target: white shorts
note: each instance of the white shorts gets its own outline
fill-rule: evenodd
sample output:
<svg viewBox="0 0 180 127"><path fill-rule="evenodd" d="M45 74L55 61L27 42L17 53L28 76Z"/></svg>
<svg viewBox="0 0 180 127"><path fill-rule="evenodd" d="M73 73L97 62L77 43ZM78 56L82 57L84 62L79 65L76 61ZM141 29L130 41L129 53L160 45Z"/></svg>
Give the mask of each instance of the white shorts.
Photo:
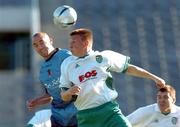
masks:
<svg viewBox="0 0 180 127"><path fill-rule="evenodd" d="M35 113L35 114L28 123L29 124L35 125L33 126L35 127L51 127L51 119L50 121L51 114L51 110L49 109L44 109L46 110L41 110Z"/></svg>

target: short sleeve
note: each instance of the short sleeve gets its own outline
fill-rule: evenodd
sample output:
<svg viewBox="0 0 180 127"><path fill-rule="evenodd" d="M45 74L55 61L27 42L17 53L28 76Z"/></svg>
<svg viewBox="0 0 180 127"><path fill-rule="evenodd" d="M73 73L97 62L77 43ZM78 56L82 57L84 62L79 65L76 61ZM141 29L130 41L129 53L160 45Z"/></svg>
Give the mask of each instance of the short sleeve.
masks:
<svg viewBox="0 0 180 127"><path fill-rule="evenodd" d="M128 66L128 65L130 62L130 57L126 56L116 52L108 50L106 50L102 52L103 57L106 59L107 59L107 63L109 67L108 69L109 71L120 72L125 72L127 70Z"/></svg>

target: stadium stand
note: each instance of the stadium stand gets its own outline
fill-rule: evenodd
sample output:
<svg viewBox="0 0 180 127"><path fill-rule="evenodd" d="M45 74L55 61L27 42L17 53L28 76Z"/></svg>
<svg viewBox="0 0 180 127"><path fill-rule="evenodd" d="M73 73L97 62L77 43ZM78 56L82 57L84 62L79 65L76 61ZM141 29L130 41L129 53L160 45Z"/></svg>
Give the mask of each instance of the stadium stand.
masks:
<svg viewBox="0 0 180 127"><path fill-rule="evenodd" d="M30 0L0 0L0 5L3 6L9 6L7 7L12 6L28 6L32 3L31 2Z"/></svg>
<svg viewBox="0 0 180 127"><path fill-rule="evenodd" d="M94 49L99 50L110 49L130 56L133 64L140 66L160 76L166 80L166 82L171 84L177 89L177 105L180 105L180 84L179 86L180 78L180 1L178 0L152 0L148 1L140 0L132 1L134 0L111 0L113 1L105 0L100 1L94 0L68 0L64 3L57 0L52 1L40 1L41 21L42 30L51 33L56 31L51 29L55 29L52 25L52 11L57 5L66 4L73 6L76 10L78 14L78 20L75 26L76 28L85 27L92 29L94 33L94 42L95 40ZM30 70L24 74L13 72L18 74L13 75L12 72L0 72L0 126L5 127L23 127L32 115L32 113L28 112L25 105L27 99L35 96L39 92L37 82L33 77L34 73ZM114 81L116 88L119 93L118 101L121 109L124 114L128 114L137 108L149 104L154 103L155 99L156 87L154 82L137 78L134 78L130 76L124 76L124 74L113 74L115 77ZM29 6L31 1L25 0L0 0L0 6ZM53 35L60 36L58 29ZM62 38L66 35L63 35Z"/></svg>

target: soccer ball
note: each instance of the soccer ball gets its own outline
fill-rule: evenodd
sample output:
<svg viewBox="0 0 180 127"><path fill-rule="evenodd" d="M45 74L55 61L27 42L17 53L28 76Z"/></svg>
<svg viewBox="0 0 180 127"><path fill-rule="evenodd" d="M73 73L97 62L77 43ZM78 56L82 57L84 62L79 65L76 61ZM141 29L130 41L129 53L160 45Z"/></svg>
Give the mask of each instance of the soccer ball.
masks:
<svg viewBox="0 0 180 127"><path fill-rule="evenodd" d="M68 28L74 25L75 25L75 24L77 20L77 14L75 10L75 9L72 8L72 7L65 5L63 5L55 9L55 11L53 13L53 18L54 24L60 28Z"/></svg>

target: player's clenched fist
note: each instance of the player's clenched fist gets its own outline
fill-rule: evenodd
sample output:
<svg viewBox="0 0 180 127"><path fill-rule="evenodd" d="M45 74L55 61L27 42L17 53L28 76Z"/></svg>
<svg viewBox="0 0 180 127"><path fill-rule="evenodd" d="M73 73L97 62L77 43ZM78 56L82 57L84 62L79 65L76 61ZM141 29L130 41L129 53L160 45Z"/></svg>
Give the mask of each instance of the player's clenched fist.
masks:
<svg viewBox="0 0 180 127"><path fill-rule="evenodd" d="M73 95L78 95L80 93L81 89L79 86L72 86L72 87L67 90L68 91L63 91L61 92L61 96L64 101L70 101L71 100Z"/></svg>
<svg viewBox="0 0 180 127"><path fill-rule="evenodd" d="M78 95L81 89L79 86L75 86L71 87L71 88L66 91L69 92L70 95Z"/></svg>
<svg viewBox="0 0 180 127"><path fill-rule="evenodd" d="M156 84L159 89L162 88L163 88L167 85L164 84L166 84L164 80L158 77L157 77L156 81L155 79Z"/></svg>

